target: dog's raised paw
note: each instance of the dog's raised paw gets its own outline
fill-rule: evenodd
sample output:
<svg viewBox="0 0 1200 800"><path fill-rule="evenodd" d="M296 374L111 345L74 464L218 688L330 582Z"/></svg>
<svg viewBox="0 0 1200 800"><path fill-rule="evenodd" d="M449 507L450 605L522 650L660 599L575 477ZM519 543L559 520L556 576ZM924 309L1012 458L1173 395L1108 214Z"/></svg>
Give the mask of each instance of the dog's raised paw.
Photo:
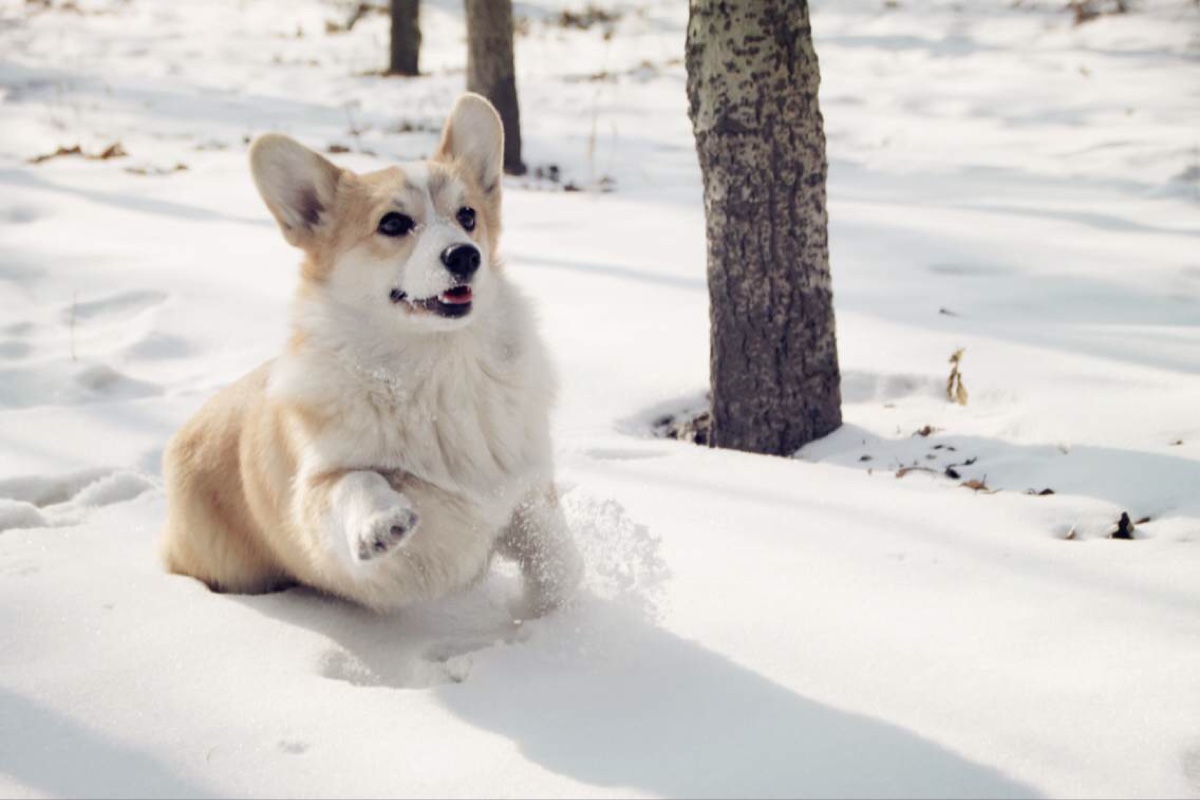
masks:
<svg viewBox="0 0 1200 800"><path fill-rule="evenodd" d="M361 561L368 561L386 555L402 545L409 539L419 524L419 516L410 508L397 508L376 515L369 519L358 540L357 558Z"/></svg>

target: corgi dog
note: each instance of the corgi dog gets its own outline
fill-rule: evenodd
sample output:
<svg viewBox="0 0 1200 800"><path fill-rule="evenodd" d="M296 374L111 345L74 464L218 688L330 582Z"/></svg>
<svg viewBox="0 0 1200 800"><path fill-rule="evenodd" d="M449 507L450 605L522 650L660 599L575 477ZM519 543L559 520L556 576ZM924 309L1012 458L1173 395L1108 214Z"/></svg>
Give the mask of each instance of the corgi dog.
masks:
<svg viewBox="0 0 1200 800"><path fill-rule="evenodd" d="M560 510L554 488L549 416L555 387L548 354L536 331L529 304L510 281L499 258L503 132L500 117L485 98L467 93L457 100L432 159L359 175L340 167L284 135L264 134L249 149L254 182L288 243L304 252L292 313L292 335L283 353L213 396L172 438L163 456L168 506L162 553L168 571L197 578L218 592L258 593L300 583L385 612L467 587L486 572L495 552L519 562L524 590L521 614L540 614L564 602L579 580L582 565Z"/></svg>

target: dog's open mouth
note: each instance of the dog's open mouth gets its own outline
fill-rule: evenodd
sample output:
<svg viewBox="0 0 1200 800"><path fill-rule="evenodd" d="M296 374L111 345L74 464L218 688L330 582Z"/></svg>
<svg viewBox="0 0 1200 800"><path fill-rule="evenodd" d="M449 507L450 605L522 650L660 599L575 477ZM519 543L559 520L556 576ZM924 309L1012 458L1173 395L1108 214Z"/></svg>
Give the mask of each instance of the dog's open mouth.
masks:
<svg viewBox="0 0 1200 800"><path fill-rule="evenodd" d="M466 316L471 310L473 298L473 291L470 286L464 284L452 288L435 297L416 299L409 298L404 292L393 291L391 296L393 303L406 302L414 311L425 311L449 318L456 318Z"/></svg>
<svg viewBox="0 0 1200 800"><path fill-rule="evenodd" d="M438 301L446 305L470 305L473 299L473 292L470 286L466 285L459 285L445 292L439 296Z"/></svg>

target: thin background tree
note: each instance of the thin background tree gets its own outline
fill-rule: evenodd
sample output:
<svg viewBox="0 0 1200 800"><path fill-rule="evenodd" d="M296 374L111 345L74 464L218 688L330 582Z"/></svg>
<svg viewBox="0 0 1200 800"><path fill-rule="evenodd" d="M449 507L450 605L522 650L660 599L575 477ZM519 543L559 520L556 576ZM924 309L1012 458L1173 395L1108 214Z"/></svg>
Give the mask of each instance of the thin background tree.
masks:
<svg viewBox="0 0 1200 800"><path fill-rule="evenodd" d="M841 426L840 389L827 235L825 136L818 101L819 73L806 0L691 0L686 53L689 106L703 178L707 228L711 331L712 442L715 446L784 456Z"/></svg>
<svg viewBox="0 0 1200 800"><path fill-rule="evenodd" d="M514 63L514 33L512 0L465 0L468 40L467 89L487 97L496 108L502 120L505 133L504 154L504 170L511 174L524 174L526 169L521 157L521 132Z"/></svg>
<svg viewBox="0 0 1200 800"><path fill-rule="evenodd" d="M391 20L390 53L388 74L414 76L419 75L419 54L421 42L421 36L419 24L419 0L391 0L390 16Z"/></svg>

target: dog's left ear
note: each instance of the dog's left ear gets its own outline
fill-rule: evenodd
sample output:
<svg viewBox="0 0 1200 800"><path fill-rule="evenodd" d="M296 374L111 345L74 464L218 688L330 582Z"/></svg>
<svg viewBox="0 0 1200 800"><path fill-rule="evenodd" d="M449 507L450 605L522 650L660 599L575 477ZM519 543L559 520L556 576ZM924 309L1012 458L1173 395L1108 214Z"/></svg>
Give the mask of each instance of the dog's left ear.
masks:
<svg viewBox="0 0 1200 800"><path fill-rule="evenodd" d="M503 163L504 133L502 121L492 104L479 94L465 93L458 99L445 126L435 159L443 161L457 161L464 165L468 175L490 199L496 197L500 189Z"/></svg>

